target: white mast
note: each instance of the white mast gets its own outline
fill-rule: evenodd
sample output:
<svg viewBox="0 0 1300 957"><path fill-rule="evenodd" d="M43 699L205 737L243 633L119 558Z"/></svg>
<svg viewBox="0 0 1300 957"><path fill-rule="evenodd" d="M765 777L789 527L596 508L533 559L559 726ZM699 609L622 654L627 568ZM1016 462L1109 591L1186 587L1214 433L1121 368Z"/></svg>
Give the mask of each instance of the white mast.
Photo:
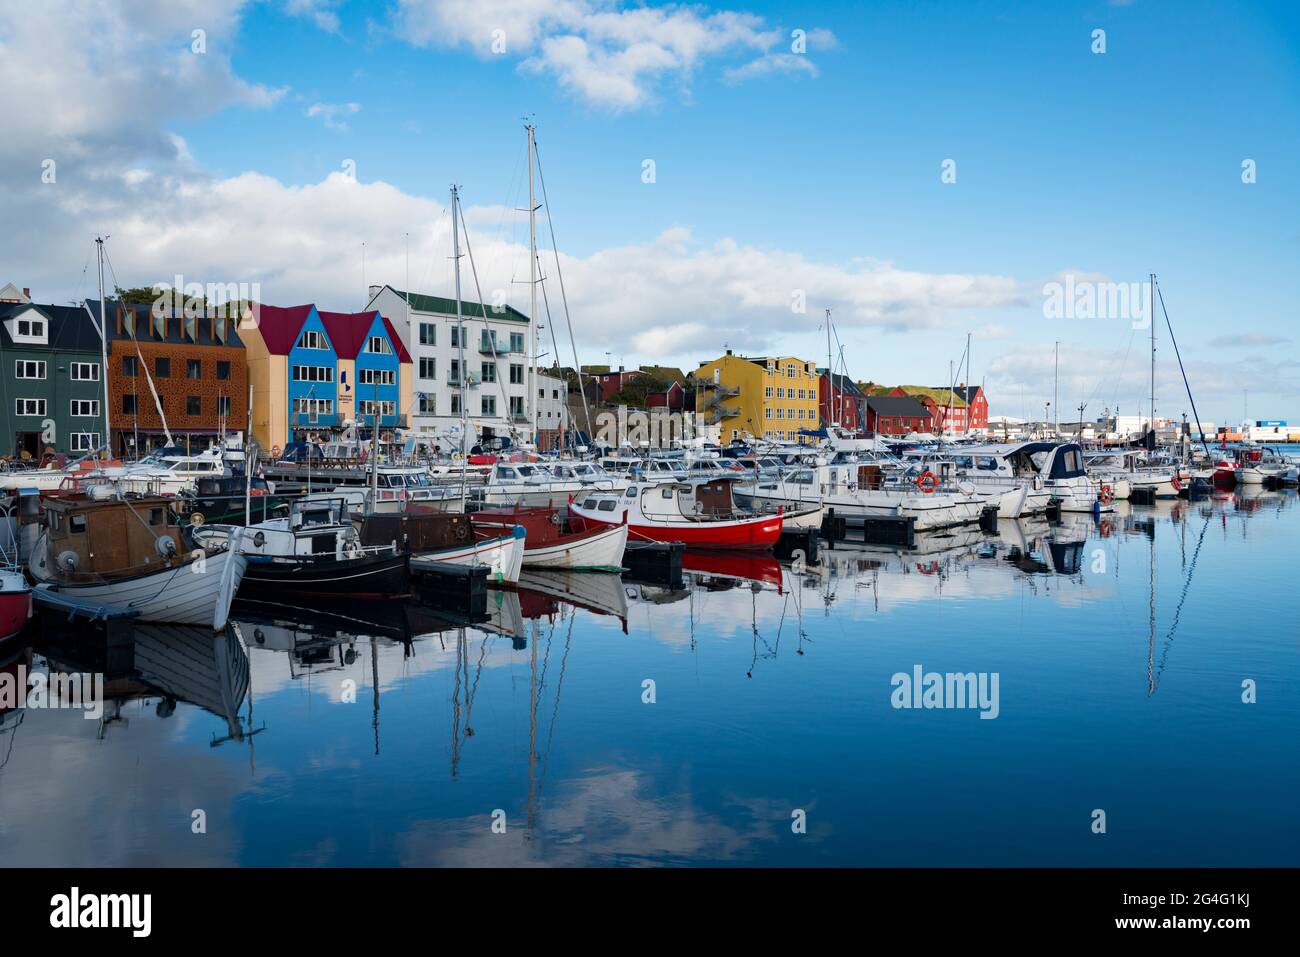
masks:
<svg viewBox="0 0 1300 957"><path fill-rule="evenodd" d="M458 352L458 375L459 403L461 423L461 438L462 502L464 500L468 451L467 447L466 384L467 378L465 369L464 346L465 333L462 314L461 278L459 260L461 256L459 242L459 211L458 188L454 184L451 189L455 305Z"/></svg>
<svg viewBox="0 0 1300 957"><path fill-rule="evenodd" d="M104 406L103 413L104 431L103 444L111 456L112 451L109 400L109 374L107 338L108 330L108 321L104 285L104 246L105 238L97 236L95 241L97 245L99 299L100 303L100 323L102 358L103 398Z"/></svg>
<svg viewBox="0 0 1300 957"><path fill-rule="evenodd" d="M1152 273L1150 277L1151 290L1150 295L1150 328L1151 366L1151 396L1150 411L1151 415L1150 428L1154 434L1156 428L1155 407L1156 398L1155 381L1155 359L1156 355L1155 336L1155 320L1154 315L1156 274Z"/></svg>
<svg viewBox="0 0 1300 957"><path fill-rule="evenodd" d="M1055 420L1055 427L1056 439L1060 441L1059 406L1059 340L1054 343L1054 394L1053 405Z"/></svg>
<svg viewBox="0 0 1300 957"><path fill-rule="evenodd" d="M536 206L534 190L534 144L535 126L526 123L528 158L529 202L530 294L530 308L529 319L530 329L527 384L527 411L530 431L529 436L530 444L536 444L536 419L535 368L537 349L537 291Z"/></svg>

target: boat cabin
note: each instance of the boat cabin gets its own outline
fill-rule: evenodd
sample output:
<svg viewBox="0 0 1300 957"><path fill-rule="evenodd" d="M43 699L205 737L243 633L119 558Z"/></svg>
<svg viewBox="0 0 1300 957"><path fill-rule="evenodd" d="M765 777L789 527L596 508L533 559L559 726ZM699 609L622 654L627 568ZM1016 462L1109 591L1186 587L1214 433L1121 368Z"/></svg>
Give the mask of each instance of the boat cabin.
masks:
<svg viewBox="0 0 1300 957"><path fill-rule="evenodd" d="M86 495L45 500L45 523L47 542L44 556L38 559L47 574L66 582L79 582L156 572L185 562L189 558L183 529L171 511L171 499L159 496L134 499L96 500Z"/></svg>

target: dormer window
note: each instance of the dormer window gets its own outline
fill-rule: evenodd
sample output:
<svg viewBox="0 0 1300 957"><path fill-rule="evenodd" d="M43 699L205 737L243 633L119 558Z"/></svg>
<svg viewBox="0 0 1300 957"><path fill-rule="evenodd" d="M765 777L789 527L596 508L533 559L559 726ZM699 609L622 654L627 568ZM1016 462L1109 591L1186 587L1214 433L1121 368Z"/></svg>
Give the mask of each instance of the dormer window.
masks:
<svg viewBox="0 0 1300 957"><path fill-rule="evenodd" d="M368 353L387 355L392 354L391 346L386 338L379 336L369 336L364 350Z"/></svg>
<svg viewBox="0 0 1300 957"><path fill-rule="evenodd" d="M297 344L297 348L327 350L329 347L328 343L323 334L314 330L304 330L299 337Z"/></svg>
<svg viewBox="0 0 1300 957"><path fill-rule="evenodd" d="M47 344L47 323L42 316L34 311L29 311L12 321L10 328L12 337L16 343L35 344Z"/></svg>

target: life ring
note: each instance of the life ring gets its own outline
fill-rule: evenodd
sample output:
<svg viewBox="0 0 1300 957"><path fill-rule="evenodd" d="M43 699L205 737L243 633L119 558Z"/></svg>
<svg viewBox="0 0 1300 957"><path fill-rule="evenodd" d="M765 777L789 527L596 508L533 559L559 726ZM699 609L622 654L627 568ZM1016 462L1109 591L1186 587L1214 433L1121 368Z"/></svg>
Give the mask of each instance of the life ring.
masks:
<svg viewBox="0 0 1300 957"><path fill-rule="evenodd" d="M1100 536L1103 538L1108 538L1113 532L1114 528L1113 523L1109 520L1103 520L1100 524L1099 528Z"/></svg>
<svg viewBox="0 0 1300 957"><path fill-rule="evenodd" d="M556 511L551 514L550 519L551 524L558 526L562 524L563 518L559 511Z"/></svg>
<svg viewBox="0 0 1300 957"><path fill-rule="evenodd" d="M936 489L938 482L937 478L934 473L927 469L916 479L916 486L925 494L932 494Z"/></svg>
<svg viewBox="0 0 1300 957"><path fill-rule="evenodd" d="M1103 505L1108 505L1112 503L1113 499L1113 491L1110 485L1103 483L1100 487L1099 499Z"/></svg>

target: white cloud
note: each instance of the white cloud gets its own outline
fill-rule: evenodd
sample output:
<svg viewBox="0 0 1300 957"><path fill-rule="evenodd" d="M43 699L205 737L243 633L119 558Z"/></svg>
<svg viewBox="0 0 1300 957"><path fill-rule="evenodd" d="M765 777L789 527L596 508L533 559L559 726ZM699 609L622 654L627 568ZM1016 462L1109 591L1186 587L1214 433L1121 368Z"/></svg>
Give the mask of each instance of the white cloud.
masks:
<svg viewBox="0 0 1300 957"><path fill-rule="evenodd" d="M523 70L553 77L565 90L594 105L617 110L639 108L653 101L659 82L672 76L684 83L705 60L750 57L748 63L727 73L732 82L775 72L816 74L816 68L805 54L780 53L780 45L790 43L790 35L756 14L730 11L708 12L692 5L628 6L613 0L508 0L490 5L470 0L400 0L393 24L397 35L416 46L463 46L483 57L500 55L519 60ZM809 31L807 39L811 48L830 49L837 44L829 30L819 28Z"/></svg>
<svg viewBox="0 0 1300 957"><path fill-rule="evenodd" d="M804 73L815 78L819 73L814 63L806 56L790 53L768 53L751 61L743 66L727 70L724 75L728 82L736 83L776 73L793 74Z"/></svg>
<svg viewBox="0 0 1300 957"><path fill-rule="evenodd" d="M349 127L344 117L355 115L361 110L361 104L354 102L349 102L338 104L331 104L320 102L315 102L305 111L305 115L312 118L318 118L322 120L326 128L345 132Z"/></svg>
<svg viewBox="0 0 1300 957"><path fill-rule="evenodd" d="M147 0L127 4L106 0L52 0L34 4L0 5L0 89L22 93L5 97L5 136L0 139L0 172L28 170L35 183L42 158L54 158L62 174L81 163L146 158L164 162L176 159L176 142L164 131L166 123L179 118L191 120L230 106L261 108L274 104L285 92L242 80L232 72L228 56L244 0ZM203 52L195 52L195 31L200 29Z"/></svg>
<svg viewBox="0 0 1300 957"><path fill-rule="evenodd" d="M285 10L292 16L307 18L316 24L322 30L332 33L340 33L340 21L335 9L342 0L285 0Z"/></svg>

